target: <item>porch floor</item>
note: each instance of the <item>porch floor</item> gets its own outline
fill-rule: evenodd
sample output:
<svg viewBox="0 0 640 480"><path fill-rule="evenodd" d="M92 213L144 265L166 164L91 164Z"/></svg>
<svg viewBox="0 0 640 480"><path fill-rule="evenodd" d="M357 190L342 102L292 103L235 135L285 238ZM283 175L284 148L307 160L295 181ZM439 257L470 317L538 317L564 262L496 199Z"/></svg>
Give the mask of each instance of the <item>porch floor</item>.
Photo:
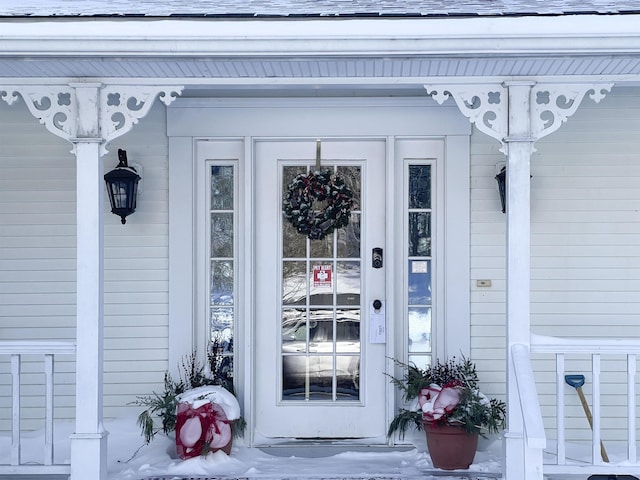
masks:
<svg viewBox="0 0 640 480"><path fill-rule="evenodd" d="M221 452L210 455L182 461L175 458L172 445L167 445L166 453L173 459L167 463L160 462L156 464L136 462L135 474L142 475L145 480L204 479L251 480L407 480L446 478L458 479L501 478L500 445L496 445L498 452L479 451L470 470L449 472L434 468L424 446L409 445L393 448L375 446L310 444L286 445L264 448L248 448L241 445L234 446L230 457ZM110 476L108 480L127 480L140 477L126 476L131 472L121 471L120 475Z"/></svg>
<svg viewBox="0 0 640 480"><path fill-rule="evenodd" d="M135 417L108 421L104 424L108 432L108 480L339 480L477 480L499 479L502 475L502 446L499 440L490 444L483 439L470 470L445 471L434 468L426 449L424 432L409 432L405 438L406 445L396 447L319 443L286 444L265 448L249 448L238 442L234 444L230 457L221 452L182 461L176 456L174 439L160 434L148 445L144 445ZM55 464L67 463L70 456L69 436L73 430L73 424L62 423L54 428ZM38 431L23 439L23 462L39 463L38 452L42 452L42 436ZM65 475L34 475L29 471L22 475L0 475L0 480L67 480ZM0 436L0 459L9 452L9 439Z"/></svg>

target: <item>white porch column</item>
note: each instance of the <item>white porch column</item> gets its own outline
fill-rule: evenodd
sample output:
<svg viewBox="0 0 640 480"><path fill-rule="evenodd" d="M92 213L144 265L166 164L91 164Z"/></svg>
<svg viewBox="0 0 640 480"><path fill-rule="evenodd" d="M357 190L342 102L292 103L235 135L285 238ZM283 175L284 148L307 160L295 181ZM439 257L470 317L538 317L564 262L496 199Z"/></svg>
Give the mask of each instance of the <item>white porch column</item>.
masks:
<svg viewBox="0 0 640 480"><path fill-rule="evenodd" d="M541 480L543 476L543 461L542 448L532 448L528 446L511 349L514 344L530 345L530 211L530 158L537 140L555 131L574 114L587 93L594 102L599 102L612 87L612 83L586 84L542 84L527 80L514 80L499 84L467 84L425 85L427 92L440 104L452 97L462 113L482 132L498 140L502 145L500 151L507 155L507 164L506 303L506 329L507 431L505 435L505 480ZM525 399L531 402L538 399Z"/></svg>
<svg viewBox="0 0 640 480"><path fill-rule="evenodd" d="M106 86L99 83L74 83L67 85L14 85L0 86L0 97L11 106L21 97L32 114L52 133L72 143L76 157L77 177L77 249L76 422L75 431L71 436L71 480L105 480L107 476L107 434L103 426L103 375L104 345L103 283L104 261L103 238L104 195L102 158L110 141L130 131L137 122L146 115L157 96L167 106L183 91L180 86L110 85Z"/></svg>
<svg viewBox="0 0 640 480"><path fill-rule="evenodd" d="M511 347L516 343L530 345L530 160L534 147L534 140L531 129L531 92L535 82L505 82L508 94L508 134L504 141L507 145L507 190L506 281L506 352L508 424L504 443L506 463L505 479L542 479L542 450L529 450L525 440L523 418L517 386Z"/></svg>
<svg viewBox="0 0 640 480"><path fill-rule="evenodd" d="M107 433L103 427L103 333L104 329L103 302L104 293L103 270L104 259L103 240L103 163L100 149L103 142L99 126L99 101L100 85L75 85L77 104L77 137L70 139L75 147L77 174L77 309L76 339L77 345L76 368L76 422L75 431L71 436L71 480L95 479L100 480L107 479Z"/></svg>

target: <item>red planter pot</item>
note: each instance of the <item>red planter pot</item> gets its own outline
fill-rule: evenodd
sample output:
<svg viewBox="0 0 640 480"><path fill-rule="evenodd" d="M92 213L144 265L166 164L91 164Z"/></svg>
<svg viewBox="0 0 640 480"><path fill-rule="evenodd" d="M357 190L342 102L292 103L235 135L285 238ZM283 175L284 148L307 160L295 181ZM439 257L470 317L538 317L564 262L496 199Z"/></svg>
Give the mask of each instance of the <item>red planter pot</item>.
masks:
<svg viewBox="0 0 640 480"><path fill-rule="evenodd" d="M426 434L427 446L434 467L446 470L468 469L473 462L477 448L478 440L478 433L470 434L462 427L443 425L434 426L433 424L424 422L424 430Z"/></svg>

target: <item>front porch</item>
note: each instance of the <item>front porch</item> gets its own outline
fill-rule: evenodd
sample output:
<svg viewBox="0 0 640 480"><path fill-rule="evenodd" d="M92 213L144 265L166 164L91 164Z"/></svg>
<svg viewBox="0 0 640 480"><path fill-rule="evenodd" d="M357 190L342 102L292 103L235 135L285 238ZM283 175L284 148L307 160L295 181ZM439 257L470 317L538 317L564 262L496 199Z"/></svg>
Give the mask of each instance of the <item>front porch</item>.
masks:
<svg viewBox="0 0 640 480"><path fill-rule="evenodd" d="M440 477L533 480L638 474L637 444L638 282L637 114L640 104L636 14L627 16L496 19L435 19L427 30L422 19L344 20L328 29L324 20L259 21L248 29L234 19L211 23L192 19L119 22L130 30L126 48L111 21L96 21L88 35L84 21L22 21L5 25L11 47L0 98L8 106L0 117L6 154L0 179L4 182L0 271L3 275L1 364L5 434L0 437L0 479L144 480L187 479L431 479ZM270 360L278 355L281 326L271 328L262 317L280 322L282 316L265 314L263 298L272 301L273 271L257 261L281 252L277 238L261 252L256 248L281 214L259 216L260 208L279 208L275 154L270 177L260 174L257 147L275 141L319 138L377 141L381 155L356 161L376 172L364 198L389 201L368 206L380 228L370 228L357 259L367 266L371 249L384 245L387 270L370 273L368 297L352 301L366 314L369 300L382 298L395 308L384 344L362 333L363 364L381 389L359 397L368 408L380 399L376 416L367 414L352 424L368 426L368 419L378 419L376 434L346 436L380 440L381 448L309 444L258 449L258 422L275 417L257 408L266 404L282 370ZM436 254L421 255L414 274L434 274L435 307L428 354L436 357L469 354L495 395L506 397L509 411L506 437L479 455L469 472L445 472L433 469L421 434L385 445L384 428L400 403L391 385L384 389L384 358L409 356L410 323L395 321L417 307L431 318L432 299L415 307L400 274L409 264L403 222L424 214L434 215L436 229L424 228ZM165 371L196 345L205 346L213 322L210 265L237 260L227 293L232 293L236 349L235 379L251 431L228 458L223 453L181 462L174 456L170 438L159 438L133 456L143 442L134 417L118 417L136 396L156 389ZM108 146L114 152L116 139L137 152L145 169L145 198L126 230L106 219L102 179ZM399 165L405 170L414 165L435 165L434 207L416 213L406 209ZM237 188L244 196L239 207L208 211L210 185L200 182L206 167L238 167ZM214 216L233 219L230 253L211 255L204 234ZM585 391L594 415L590 429L574 389L564 382L566 374L586 374ZM507 164L507 216L497 209L494 169ZM444 153L396 154L406 142L441 141ZM565 137L547 141L584 104L590 105ZM24 119L30 113L53 135L72 145L53 143ZM302 413L298 420L285 419L312 437L345 438L315 433ZM299 111L293 129L275 122L281 112ZM366 122L344 120L364 107L377 110ZM260 101L272 104L259 115L246 114ZM297 441L299 431L285 436L271 430L271 437ZM531 336L531 332L579 337L570 339ZM600 443L606 444L611 462L600 457ZM333 418L335 425L344 426L345 414ZM208 110L204 123L193 113ZM71 175L58 179L62 164ZM208 152L198 142L220 149ZM269 303L272 314L282 306Z"/></svg>
<svg viewBox="0 0 640 480"><path fill-rule="evenodd" d="M139 448L144 443L133 416L125 419L106 421L105 426L109 431L108 480L211 479L320 479L396 479L401 480L448 478L452 480L481 478L489 480L501 478L502 463L501 456L502 449L499 441L481 447L472 466L468 471L448 472L433 468L425 445L423 432L408 433L405 441L416 444L392 448L388 447L356 447L312 445L272 447L268 449L249 448L240 444L234 446L230 457L221 452L180 462L176 455L172 437L158 436L150 445ZM0 480L66 480L67 476L61 474L39 475L0 475ZM60 458L64 458L68 450L68 440L58 441L59 437L72 429L71 425L62 424L60 434L56 434L56 450L60 450ZM134 459L129 458L140 448Z"/></svg>
<svg viewBox="0 0 640 480"><path fill-rule="evenodd" d="M555 338L532 335L530 349L521 344L512 345L512 351L524 428L520 436L514 428L506 435L523 447L527 471L531 477L557 479L586 478L591 475L637 475L640 468L637 458L636 424L638 419L635 383L640 341L636 339L583 340ZM146 446L134 417L105 421L108 440L107 479L112 480L209 479L214 478L241 479L348 479L487 478L505 478L505 438L482 440L470 470L450 472L434 468L429 457L423 432L412 431L394 446L359 446L349 442L294 442L266 448L247 447L242 440L236 442L230 457L221 452L182 461L176 456L173 437L159 435ZM55 480L69 477L70 440L74 427L72 421L54 421L51 409L45 406L45 428L38 431L22 431L19 420L14 423L13 435L0 437L0 479ZM47 392L53 392L54 359L73 354L73 345L48 342L0 342L0 353L12 357L14 390L13 407L16 412L20 409L21 360L25 356L43 355ZM626 401L618 401L618 407L626 403L626 441L602 434L607 424L606 409L601 407L603 390L612 389L607 372L612 369L623 376ZM587 374L585 386L593 419L593 430L586 428L587 418L577 418L581 426L576 434L577 400L572 387L565 382L565 375L577 369ZM541 398L545 407L554 406L556 415L544 424L540 406ZM44 405L50 405L54 399L46 392ZM537 367L534 374L531 359L533 354ZM606 443L608 459L602 454Z"/></svg>

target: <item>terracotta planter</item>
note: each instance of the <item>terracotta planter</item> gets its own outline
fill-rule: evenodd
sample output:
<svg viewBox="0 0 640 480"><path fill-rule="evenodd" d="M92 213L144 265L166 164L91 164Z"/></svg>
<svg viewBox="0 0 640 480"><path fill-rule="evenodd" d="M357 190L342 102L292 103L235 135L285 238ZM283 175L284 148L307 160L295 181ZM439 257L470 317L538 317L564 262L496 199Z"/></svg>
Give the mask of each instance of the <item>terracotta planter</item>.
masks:
<svg viewBox="0 0 640 480"><path fill-rule="evenodd" d="M426 434L427 446L434 467L446 470L468 469L473 461L477 448L478 440L478 433L470 434L462 427L443 425L437 426L424 422L424 430Z"/></svg>

